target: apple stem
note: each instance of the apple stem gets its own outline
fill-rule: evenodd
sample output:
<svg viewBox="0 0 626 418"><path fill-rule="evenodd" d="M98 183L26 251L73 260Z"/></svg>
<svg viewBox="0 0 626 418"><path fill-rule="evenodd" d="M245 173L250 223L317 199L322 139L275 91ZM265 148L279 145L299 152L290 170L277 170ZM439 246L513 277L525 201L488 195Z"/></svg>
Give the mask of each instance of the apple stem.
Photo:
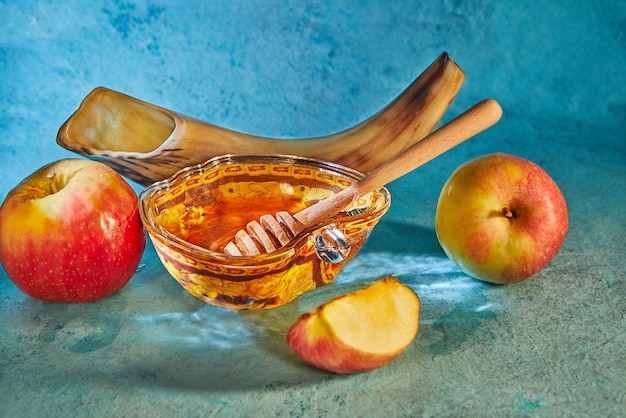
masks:
<svg viewBox="0 0 626 418"><path fill-rule="evenodd" d="M56 174L54 171L50 172L45 176L50 180L49 186L50 186L51 193L54 194L58 192L60 190L58 186L58 182L56 178Z"/></svg>
<svg viewBox="0 0 626 418"><path fill-rule="evenodd" d="M507 218L513 218L515 214L514 214L512 210L511 210L507 207L503 207L501 211L503 215Z"/></svg>

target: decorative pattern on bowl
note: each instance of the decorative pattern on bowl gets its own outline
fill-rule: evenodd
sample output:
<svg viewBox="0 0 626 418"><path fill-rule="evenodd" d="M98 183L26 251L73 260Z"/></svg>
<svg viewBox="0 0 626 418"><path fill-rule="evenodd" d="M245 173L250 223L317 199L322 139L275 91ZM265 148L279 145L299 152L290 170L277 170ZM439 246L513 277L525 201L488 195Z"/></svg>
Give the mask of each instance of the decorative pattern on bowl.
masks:
<svg viewBox="0 0 626 418"><path fill-rule="evenodd" d="M337 164L303 157L276 155L252 156L226 155L214 158L200 165L185 168L170 178L147 187L140 194L140 213L149 236L161 261L169 273L192 295L209 304L235 309L265 309L280 306L290 302L306 291L331 283L343 268L359 251L380 219L390 207L390 194L385 187L360 198L357 203L328 222L303 231L287 245L269 254L243 257L229 256L222 251L223 247L248 221L257 219L263 214L285 210L294 213L346 187L363 177L362 173ZM346 257L335 263L321 260L316 253L315 242L316 232L332 225L345 236L350 244L350 250Z"/></svg>

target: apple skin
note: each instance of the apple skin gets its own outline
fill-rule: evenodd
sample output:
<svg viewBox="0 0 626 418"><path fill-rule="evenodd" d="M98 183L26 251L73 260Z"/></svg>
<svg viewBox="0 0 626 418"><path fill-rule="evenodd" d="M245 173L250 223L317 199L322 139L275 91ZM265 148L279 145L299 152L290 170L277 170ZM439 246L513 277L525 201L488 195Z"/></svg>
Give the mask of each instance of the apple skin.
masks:
<svg viewBox="0 0 626 418"><path fill-rule="evenodd" d="M457 168L446 182L442 190L438 201L435 220L437 237L446 254L466 274L490 283L505 284L520 282L532 276L546 266L558 252L565 238L568 228L568 209L563 194L552 178L539 165L520 157L503 153L494 153L471 160Z"/></svg>
<svg viewBox="0 0 626 418"><path fill-rule="evenodd" d="M299 357L309 364L321 369L340 374L363 372L382 367L395 359L406 350L418 333L420 302L414 291L390 276L356 291L338 297L299 317L288 330L286 342Z"/></svg>
<svg viewBox="0 0 626 418"><path fill-rule="evenodd" d="M10 191L0 208L0 260L9 278L25 293L36 299L54 302L84 302L102 299L120 290L132 277L141 259L146 243L145 233L139 216L137 195L132 188L120 175L102 163L80 159L65 159L46 165L26 178Z"/></svg>

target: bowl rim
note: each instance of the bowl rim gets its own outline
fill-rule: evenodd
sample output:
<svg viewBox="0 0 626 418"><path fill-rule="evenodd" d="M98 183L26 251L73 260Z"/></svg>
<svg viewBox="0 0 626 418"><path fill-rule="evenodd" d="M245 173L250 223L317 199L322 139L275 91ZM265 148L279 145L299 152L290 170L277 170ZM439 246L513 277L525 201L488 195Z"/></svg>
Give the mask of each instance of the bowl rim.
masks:
<svg viewBox="0 0 626 418"><path fill-rule="evenodd" d="M225 164L243 162L272 162L279 161L310 167L312 163L316 169L338 175L357 181L363 178L365 174L346 166L329 161L308 157L285 154L226 154L213 157L202 163L183 168L167 178L153 183L142 190L138 195L140 216L145 228L152 239L157 239L175 247L181 252L198 257L211 258L237 266L257 266L276 262L294 255L301 246L303 240L308 240L310 233L323 227L349 217L351 222L370 219L383 216L389 208L391 203L391 194L385 186L377 190L384 198L382 205L375 211L366 211L359 214L351 215L322 224L317 224L302 231L287 244L273 252L249 256L234 256L193 244L173 234L156 222L151 223L148 215L150 211L146 203L148 198L165 189L203 172Z"/></svg>

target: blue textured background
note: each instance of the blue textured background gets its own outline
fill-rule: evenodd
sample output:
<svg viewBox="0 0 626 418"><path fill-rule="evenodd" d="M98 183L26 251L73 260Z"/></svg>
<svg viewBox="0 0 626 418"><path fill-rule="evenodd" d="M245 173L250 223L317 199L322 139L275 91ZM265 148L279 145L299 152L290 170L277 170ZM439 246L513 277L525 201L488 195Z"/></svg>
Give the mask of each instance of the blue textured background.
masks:
<svg viewBox="0 0 626 418"><path fill-rule="evenodd" d="M505 108L505 120L493 134L499 144L490 146L533 156L540 138L559 141L568 136L571 144L589 152L604 147L624 151L623 123L626 118L624 71L626 67L625 4L618 1L583 2L469 1L414 2L410 1L341 1L333 2L219 1L185 3L133 1L0 1L0 110L2 135L0 144L13 156L21 150L36 148L32 160L20 162L20 170L2 170L14 183L50 159L67 155L54 144L56 130L92 88L102 85L212 123L261 135L287 137L312 136L344 129L373 114L394 97L445 49L467 73L467 81L449 114L455 114L483 97L496 97ZM589 142L588 136L601 131L601 144Z"/></svg>
<svg viewBox="0 0 626 418"><path fill-rule="evenodd" d="M0 404L12 415L85 415L197 414L210 411L243 416L260 411L279 416L369 415L379 407L390 415L505 416L537 410L548 416L616 416L625 414L625 269L626 99L626 1L410 1L406 0L302 1L52 1L0 0L0 198L32 171L53 160L75 155L55 145L56 131L93 87L105 86L207 122L258 135L292 138L322 135L347 128L367 118L395 97L445 49L464 70L468 78L445 118L449 119L486 96L499 100L505 115L498 125L390 186L395 202L363 252L336 285L302 299L301 311L350 288L349 282L393 272L419 290L424 306L420 334L412 349L391 365L371 373L338 380L287 360L281 334L297 312L293 306L261 315L240 315L205 306L189 297L167 276L149 247L144 267L122 292L105 301L83 306L62 306L38 303L22 295L0 271ZM570 207L571 227L562 251L546 270L523 284L503 288L486 286L464 277L442 255L433 230L436 199L443 183L457 165L479 154L505 150L541 164L561 186ZM238 348L224 354L220 341Z"/></svg>

